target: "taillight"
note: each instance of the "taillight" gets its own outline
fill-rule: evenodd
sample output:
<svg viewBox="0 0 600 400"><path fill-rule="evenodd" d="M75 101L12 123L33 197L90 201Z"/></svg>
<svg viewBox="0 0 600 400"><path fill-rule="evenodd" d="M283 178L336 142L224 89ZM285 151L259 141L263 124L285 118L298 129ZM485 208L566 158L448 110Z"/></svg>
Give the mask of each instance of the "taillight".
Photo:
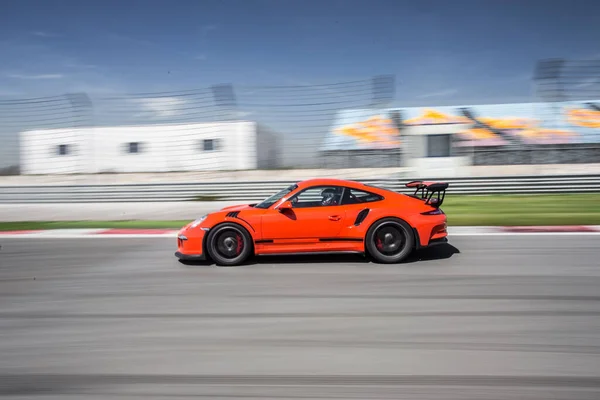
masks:
<svg viewBox="0 0 600 400"><path fill-rule="evenodd" d="M444 214L442 210L440 209L436 209L434 210L421 213L421 215L439 215Z"/></svg>

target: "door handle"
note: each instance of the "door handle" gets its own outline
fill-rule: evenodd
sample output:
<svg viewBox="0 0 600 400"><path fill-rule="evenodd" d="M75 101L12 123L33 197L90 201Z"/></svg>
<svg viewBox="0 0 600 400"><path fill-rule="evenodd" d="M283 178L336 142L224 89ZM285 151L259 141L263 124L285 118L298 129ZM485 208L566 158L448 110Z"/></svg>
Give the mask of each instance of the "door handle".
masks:
<svg viewBox="0 0 600 400"><path fill-rule="evenodd" d="M338 221L340 220L340 216L334 215L333 216L329 216L329 219L333 221Z"/></svg>

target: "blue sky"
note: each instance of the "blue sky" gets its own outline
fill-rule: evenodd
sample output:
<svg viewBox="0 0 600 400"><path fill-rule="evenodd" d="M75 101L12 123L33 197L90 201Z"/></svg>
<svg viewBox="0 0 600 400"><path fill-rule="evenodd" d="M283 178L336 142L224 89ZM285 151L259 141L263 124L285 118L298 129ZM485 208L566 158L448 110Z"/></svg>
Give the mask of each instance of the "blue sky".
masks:
<svg viewBox="0 0 600 400"><path fill-rule="evenodd" d="M94 1L19 0L3 3L0 20L0 100L55 95L71 91L83 91L93 96L109 96L124 92L150 92L201 88L215 83L230 82L240 85L301 85L364 79L377 74L395 74L397 81L395 106L429 104L433 105L530 101L532 87L531 76L536 61L543 58L587 59L600 57L600 2L580 0L565 1L489 0L470 1L332 0L182 0Z"/></svg>
<svg viewBox="0 0 600 400"><path fill-rule="evenodd" d="M280 0L190 0L86 1L21 0L3 3L0 19L1 89L4 95L38 95L81 89L92 92L173 90L205 86L218 82L262 84L318 83L360 78L382 73L394 73L398 78L398 98L421 96L427 98L460 97L468 100L482 98L481 89L501 91L490 96L511 99L529 95L529 80L536 60L550 57L587 58L600 56L600 3L593 1L529 1L525 0L471 1L332 0L310 1Z"/></svg>

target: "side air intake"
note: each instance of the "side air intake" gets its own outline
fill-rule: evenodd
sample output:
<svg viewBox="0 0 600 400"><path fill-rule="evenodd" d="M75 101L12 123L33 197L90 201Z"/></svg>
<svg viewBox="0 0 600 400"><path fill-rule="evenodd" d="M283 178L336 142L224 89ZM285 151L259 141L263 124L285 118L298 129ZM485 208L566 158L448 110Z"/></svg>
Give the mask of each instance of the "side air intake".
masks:
<svg viewBox="0 0 600 400"><path fill-rule="evenodd" d="M234 212L230 212L225 215L228 217L233 218L237 218L237 217L239 213L239 211L232 211Z"/></svg>
<svg viewBox="0 0 600 400"><path fill-rule="evenodd" d="M365 219L370 211L369 209L362 209L358 214L354 223L355 226L359 226Z"/></svg>

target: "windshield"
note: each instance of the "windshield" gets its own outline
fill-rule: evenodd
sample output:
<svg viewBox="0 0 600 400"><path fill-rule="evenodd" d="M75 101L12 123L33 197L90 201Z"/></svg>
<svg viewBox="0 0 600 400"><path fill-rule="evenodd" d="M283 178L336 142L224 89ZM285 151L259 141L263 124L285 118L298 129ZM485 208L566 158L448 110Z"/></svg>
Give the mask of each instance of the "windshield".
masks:
<svg viewBox="0 0 600 400"><path fill-rule="evenodd" d="M264 209L268 208L286 195L291 192L297 188L297 185L292 185L282 190L266 199L260 203L254 206L256 208L260 208Z"/></svg>

